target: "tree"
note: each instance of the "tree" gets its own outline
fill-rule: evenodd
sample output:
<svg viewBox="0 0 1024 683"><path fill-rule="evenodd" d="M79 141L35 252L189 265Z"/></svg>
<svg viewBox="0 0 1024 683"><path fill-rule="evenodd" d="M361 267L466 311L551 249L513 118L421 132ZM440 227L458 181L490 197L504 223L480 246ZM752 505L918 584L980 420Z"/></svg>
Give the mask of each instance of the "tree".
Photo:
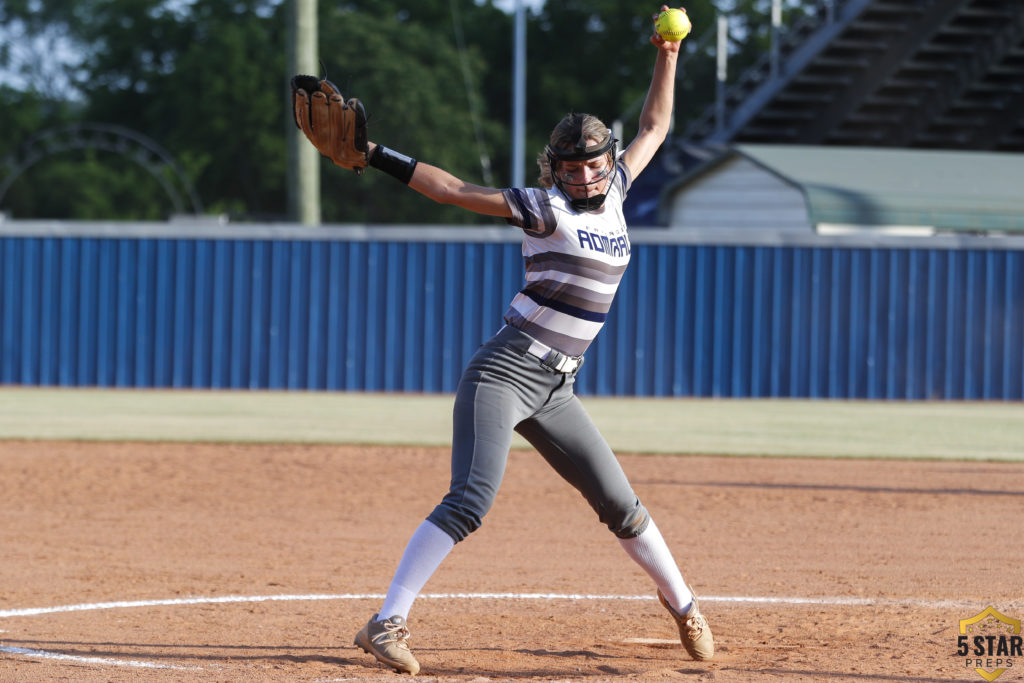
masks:
<svg viewBox="0 0 1024 683"><path fill-rule="evenodd" d="M171 151L200 192L207 208L239 218L283 218L285 203L285 129L292 124L285 69L286 5L268 0L196 0L190 4L151 0L85 0L47 4L45 11L32 3L5 3L3 16L39 27L62 24L82 47L82 60L67 70L82 97L80 119L123 125L146 134ZM321 46L328 73L348 94L361 96L370 110L373 134L387 144L438 163L471 179L480 180L479 156L467 131L474 130L462 77L464 64L478 83L487 69L480 52L471 46L461 53L455 48L448 2L424 0L409 11L390 3L321 4ZM371 172L360 178L342 178L343 170L330 167L325 175L324 220L385 222L462 221L471 219L453 208L436 206L410 193L397 193L392 180ZM117 207L117 217L137 216L159 202L150 192L141 192L135 200ZM492 24L508 17L489 5L471 7L467 21ZM502 139L505 127L484 116L480 130L489 145ZM95 158L80 170L85 174L95 173ZM444 20L445 32L428 22Z"/></svg>
<svg viewBox="0 0 1024 683"><path fill-rule="evenodd" d="M393 10L385 4L362 12L339 6L321 6L321 46L334 46L324 51L327 74L346 95L357 94L368 109L372 139L414 157L441 166L473 182L482 183L482 171L473 133L474 124L463 82L462 64L449 27L448 35L415 20L412 11ZM324 220L384 222L422 222L425 215L438 222L476 222L480 220L456 208L439 206L413 192L400 191L394 180L371 170L359 178L351 178L351 172L332 167L324 177ZM490 149L503 149L506 127L486 118L482 123L485 142ZM476 49L463 54L473 75L480 81L486 67ZM437 2L417 4L418 11L425 12Z"/></svg>
<svg viewBox="0 0 1024 683"><path fill-rule="evenodd" d="M84 67L90 78L79 84L89 103L84 115L99 121L115 121L142 130L172 152L201 193L205 207L214 212L250 216L279 215L285 200L284 182L285 152L281 123L286 112L282 82L285 61L283 7L266 0L198 0L183 10L172 10L167 3L150 0L107 0L99 3L81 33L95 47Z"/></svg>
<svg viewBox="0 0 1024 683"><path fill-rule="evenodd" d="M286 208L286 129L292 126L286 68L288 0L0 0L0 22L30 36L66 35L76 57L60 73L31 78L29 92L0 91L0 156L9 153L22 140L48 126L75 121L114 124L140 131L171 152L199 192L206 210L230 214L234 220L283 219ZM513 18L486 0L349 0L319 4L320 49L327 76L348 96L359 96L368 108L372 139L419 159L438 164L471 181L485 182L481 157L490 158L495 186L509 184ZM588 111L611 123L625 113L624 141L631 139L653 65L651 9L615 0L547 0L540 11L528 13L527 151L531 155L542 150L552 127L568 111ZM18 216L100 216L122 218L167 214L168 204L158 185L136 182L137 192L119 192L140 176L137 170L106 153L65 153L33 168L31 182L43 188L59 183L82 200L54 204L19 180L10 194ZM480 218L432 202L396 186L394 180L371 170L358 177L323 160L323 213L325 222L480 222ZM677 86L677 122L684 123L714 100L713 40L688 59ZM735 48L738 61L749 60L765 49L765 0L739 0L732 10L746 18L753 47ZM694 27L692 42L714 26L716 10L709 0L694 0L688 8ZM108 193L106 201L86 196Z"/></svg>

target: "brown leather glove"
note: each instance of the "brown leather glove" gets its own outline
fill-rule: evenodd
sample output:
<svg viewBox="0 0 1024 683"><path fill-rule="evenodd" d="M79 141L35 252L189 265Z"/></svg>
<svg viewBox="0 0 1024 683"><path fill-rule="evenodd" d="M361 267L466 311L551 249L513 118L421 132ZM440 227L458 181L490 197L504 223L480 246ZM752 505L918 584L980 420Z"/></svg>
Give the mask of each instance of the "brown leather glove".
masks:
<svg viewBox="0 0 1024 683"><path fill-rule="evenodd" d="M291 81L294 119L297 125L318 151L338 165L361 174L367 165L367 135L366 116L362 103L355 97L345 101L338 88L329 81L306 75L295 75Z"/></svg>

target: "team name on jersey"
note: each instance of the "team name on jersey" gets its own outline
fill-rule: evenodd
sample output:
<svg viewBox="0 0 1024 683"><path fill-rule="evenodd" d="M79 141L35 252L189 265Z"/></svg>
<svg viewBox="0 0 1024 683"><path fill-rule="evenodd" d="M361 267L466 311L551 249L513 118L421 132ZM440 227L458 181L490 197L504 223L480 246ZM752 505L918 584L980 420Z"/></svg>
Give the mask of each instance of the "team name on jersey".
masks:
<svg viewBox="0 0 1024 683"><path fill-rule="evenodd" d="M608 236L578 228L577 232L580 248L607 254L614 257L623 256L627 256L631 254L631 248L628 237L625 233L617 236Z"/></svg>

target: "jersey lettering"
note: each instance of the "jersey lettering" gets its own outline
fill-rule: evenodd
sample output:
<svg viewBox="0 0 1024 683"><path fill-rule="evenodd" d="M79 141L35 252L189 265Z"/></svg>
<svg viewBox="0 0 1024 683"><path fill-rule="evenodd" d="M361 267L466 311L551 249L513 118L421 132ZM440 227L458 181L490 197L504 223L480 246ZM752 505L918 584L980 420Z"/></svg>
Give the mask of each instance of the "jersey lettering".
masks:
<svg viewBox="0 0 1024 683"><path fill-rule="evenodd" d="M582 229L578 229L577 233L580 248L589 249L598 252L608 254L615 257L626 256L631 254L631 247L627 236L625 235L610 238L606 235L602 235Z"/></svg>

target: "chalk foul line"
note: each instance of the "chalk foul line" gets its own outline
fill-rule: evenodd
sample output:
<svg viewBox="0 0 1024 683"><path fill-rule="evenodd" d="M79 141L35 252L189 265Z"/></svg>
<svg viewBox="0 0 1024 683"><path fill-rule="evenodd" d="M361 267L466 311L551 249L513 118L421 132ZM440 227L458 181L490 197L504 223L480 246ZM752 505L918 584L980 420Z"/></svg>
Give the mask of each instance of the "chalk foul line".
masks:
<svg viewBox="0 0 1024 683"><path fill-rule="evenodd" d="M125 608L290 601L383 600L385 595L377 593L346 593L342 594L295 594L252 596L237 595L89 603L55 606L0 610L0 619L5 618L72 612ZM977 606L979 601L932 600L916 598L878 598L839 596L808 597L734 596L700 595L700 601L706 602L828 606L905 606L941 609ZM561 593L429 593L419 596L419 600L541 600L550 601L565 600L588 601L644 601L657 599L651 595L567 594Z"/></svg>

